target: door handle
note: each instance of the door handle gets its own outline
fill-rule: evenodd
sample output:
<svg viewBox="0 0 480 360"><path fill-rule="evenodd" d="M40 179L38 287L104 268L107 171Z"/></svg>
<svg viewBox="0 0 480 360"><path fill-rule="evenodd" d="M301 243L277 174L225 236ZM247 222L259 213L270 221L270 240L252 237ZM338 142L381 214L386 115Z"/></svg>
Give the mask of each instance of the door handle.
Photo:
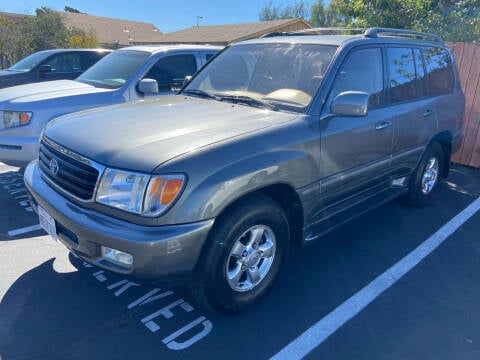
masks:
<svg viewBox="0 0 480 360"><path fill-rule="evenodd" d="M377 130L381 130L387 128L393 124L389 121L384 121L379 123L378 122L375 126L376 131Z"/></svg>
<svg viewBox="0 0 480 360"><path fill-rule="evenodd" d="M423 117L427 117L431 115L432 115L433 111L429 109L428 109L426 110L422 113L422 114Z"/></svg>

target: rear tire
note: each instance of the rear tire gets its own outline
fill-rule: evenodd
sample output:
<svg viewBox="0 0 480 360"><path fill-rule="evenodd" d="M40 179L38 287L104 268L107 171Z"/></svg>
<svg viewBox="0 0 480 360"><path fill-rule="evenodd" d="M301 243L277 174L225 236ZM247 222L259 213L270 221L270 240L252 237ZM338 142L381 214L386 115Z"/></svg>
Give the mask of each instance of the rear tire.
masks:
<svg viewBox="0 0 480 360"><path fill-rule="evenodd" d="M289 228L287 218L279 206L271 198L260 195L245 198L219 217L211 234L190 282L189 286L192 293L197 300L205 306L215 311L226 312L238 312L253 304L264 295L272 284L288 251L289 243Z"/></svg>
<svg viewBox="0 0 480 360"><path fill-rule="evenodd" d="M443 173L444 159L444 151L440 144L433 142L427 148L424 153L416 170L411 177L408 191L404 198L405 202L411 206L420 207L426 204L436 189L441 177Z"/></svg>

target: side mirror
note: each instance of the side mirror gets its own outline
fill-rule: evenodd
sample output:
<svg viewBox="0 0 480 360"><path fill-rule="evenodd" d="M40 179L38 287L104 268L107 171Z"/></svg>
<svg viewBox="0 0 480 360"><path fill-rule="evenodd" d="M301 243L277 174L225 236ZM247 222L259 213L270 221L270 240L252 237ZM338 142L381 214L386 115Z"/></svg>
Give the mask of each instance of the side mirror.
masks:
<svg viewBox="0 0 480 360"><path fill-rule="evenodd" d="M41 64L43 65L39 65L38 70L40 74L44 74L52 72L52 68L51 65L45 64Z"/></svg>
<svg viewBox="0 0 480 360"><path fill-rule="evenodd" d="M364 92L354 91L347 91L341 93L334 98L331 105L331 113L342 116L355 116L353 117L365 116L368 114L368 110L369 94Z"/></svg>
<svg viewBox="0 0 480 360"><path fill-rule="evenodd" d="M190 75L186 76L183 82L182 88L183 87L189 83L192 78L192 77L193 76Z"/></svg>
<svg viewBox="0 0 480 360"><path fill-rule="evenodd" d="M151 94L157 94L159 91L158 84L156 80L147 78L143 78L145 79L140 80L138 84L138 91L146 95Z"/></svg>

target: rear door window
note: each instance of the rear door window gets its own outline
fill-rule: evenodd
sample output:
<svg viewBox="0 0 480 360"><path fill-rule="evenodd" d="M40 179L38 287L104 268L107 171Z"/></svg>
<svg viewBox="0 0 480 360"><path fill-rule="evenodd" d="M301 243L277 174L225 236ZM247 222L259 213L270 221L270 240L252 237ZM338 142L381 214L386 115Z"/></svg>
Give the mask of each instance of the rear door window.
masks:
<svg viewBox="0 0 480 360"><path fill-rule="evenodd" d="M396 103L411 100L417 98L417 79L415 62L414 58L413 49L409 48L402 48L396 47L394 48L387 48L387 53L389 73L390 98L392 103Z"/></svg>
<svg viewBox="0 0 480 360"><path fill-rule="evenodd" d="M426 77L423 60L422 54L420 49L414 49L414 54L416 70L417 82L417 93L418 97L422 97L426 96Z"/></svg>
<svg viewBox="0 0 480 360"><path fill-rule="evenodd" d="M427 87L428 95L435 96L451 93L453 91L455 79L452 60L448 51L442 48L429 47L423 49L423 54L427 75Z"/></svg>

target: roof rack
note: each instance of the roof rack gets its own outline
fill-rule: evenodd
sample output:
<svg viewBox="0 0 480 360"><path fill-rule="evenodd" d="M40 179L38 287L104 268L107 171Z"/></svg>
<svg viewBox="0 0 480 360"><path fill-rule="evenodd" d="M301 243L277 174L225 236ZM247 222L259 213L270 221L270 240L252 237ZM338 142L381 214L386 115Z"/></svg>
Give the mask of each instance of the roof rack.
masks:
<svg viewBox="0 0 480 360"><path fill-rule="evenodd" d="M364 36L371 38L375 38L383 36L390 37L404 37L422 40L425 40L437 42L442 42L442 39L438 36L433 34L414 31L410 30L400 29L387 28L373 27L375 28L370 28L365 31Z"/></svg>
<svg viewBox="0 0 480 360"><path fill-rule="evenodd" d="M377 27L367 28L337 27L323 27L319 28L313 28L284 32L271 32L260 37L264 38L276 36L310 35L328 34L335 33L342 33L362 35L369 38L388 37L401 37L413 39L433 41L436 42L442 42L441 38L437 35L409 30L402 29L386 28Z"/></svg>
<svg viewBox="0 0 480 360"><path fill-rule="evenodd" d="M346 32L350 33L354 32L360 34L361 34L367 30L367 28L357 27L316 27L318 28L314 28L298 30L290 32L291 34L295 34L306 33L314 32L318 34L326 33L339 32L337 33Z"/></svg>
<svg viewBox="0 0 480 360"><path fill-rule="evenodd" d="M334 32L339 33L343 32L343 33L347 32L352 33L350 32L362 33L368 29L364 28L340 27L320 27L316 28L311 28L291 31L285 32L274 32L265 34L260 37L265 38L277 36L310 35L330 34Z"/></svg>

